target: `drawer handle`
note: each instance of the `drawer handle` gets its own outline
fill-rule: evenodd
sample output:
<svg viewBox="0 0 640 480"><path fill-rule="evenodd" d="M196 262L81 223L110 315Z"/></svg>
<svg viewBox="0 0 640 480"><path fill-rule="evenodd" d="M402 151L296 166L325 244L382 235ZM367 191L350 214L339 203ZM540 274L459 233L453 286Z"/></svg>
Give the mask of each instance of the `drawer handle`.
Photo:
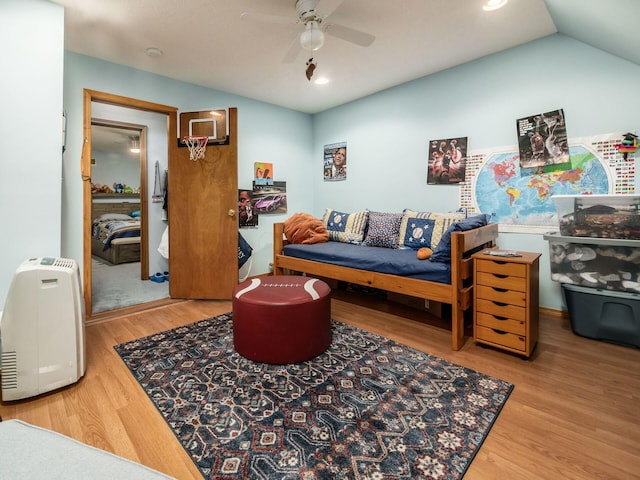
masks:
<svg viewBox="0 0 640 480"><path fill-rule="evenodd" d="M501 279L504 279L509 277L509 275L499 274L495 274L494 272L493 276Z"/></svg>
<svg viewBox="0 0 640 480"><path fill-rule="evenodd" d="M502 293L508 292L508 289L499 288L495 287L491 287L494 291Z"/></svg>
<svg viewBox="0 0 640 480"><path fill-rule="evenodd" d="M499 321L504 321L508 320L508 317L504 317L500 316L492 315L492 317Z"/></svg>
<svg viewBox="0 0 640 480"><path fill-rule="evenodd" d="M509 305L510 304L500 302L492 301L492 303L496 305L501 307L505 307Z"/></svg>
<svg viewBox="0 0 640 480"><path fill-rule="evenodd" d="M491 330L497 334L502 335L509 333L508 332L500 330L494 329Z"/></svg>

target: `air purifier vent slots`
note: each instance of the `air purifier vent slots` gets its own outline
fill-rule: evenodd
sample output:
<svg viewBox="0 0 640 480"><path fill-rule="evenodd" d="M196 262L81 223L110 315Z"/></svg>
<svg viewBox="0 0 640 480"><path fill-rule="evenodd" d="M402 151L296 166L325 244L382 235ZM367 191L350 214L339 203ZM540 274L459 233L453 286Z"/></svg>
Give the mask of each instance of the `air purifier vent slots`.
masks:
<svg viewBox="0 0 640 480"><path fill-rule="evenodd" d="M69 268L73 269L75 265L75 261L71 259L61 258L57 258L54 263L55 268L56 267Z"/></svg>
<svg viewBox="0 0 640 480"><path fill-rule="evenodd" d="M17 353L14 351L10 352L2 352L2 373L1 377L3 390L16 389L18 385L17 378Z"/></svg>

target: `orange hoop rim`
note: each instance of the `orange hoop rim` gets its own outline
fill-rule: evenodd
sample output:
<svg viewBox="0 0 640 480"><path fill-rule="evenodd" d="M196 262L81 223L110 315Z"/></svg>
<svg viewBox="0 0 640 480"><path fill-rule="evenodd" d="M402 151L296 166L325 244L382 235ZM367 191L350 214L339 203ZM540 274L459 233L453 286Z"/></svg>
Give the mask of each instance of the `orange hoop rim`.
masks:
<svg viewBox="0 0 640 480"><path fill-rule="evenodd" d="M184 136L182 140L183 143L188 144L189 141L197 141L199 144L208 143L209 137L205 136Z"/></svg>

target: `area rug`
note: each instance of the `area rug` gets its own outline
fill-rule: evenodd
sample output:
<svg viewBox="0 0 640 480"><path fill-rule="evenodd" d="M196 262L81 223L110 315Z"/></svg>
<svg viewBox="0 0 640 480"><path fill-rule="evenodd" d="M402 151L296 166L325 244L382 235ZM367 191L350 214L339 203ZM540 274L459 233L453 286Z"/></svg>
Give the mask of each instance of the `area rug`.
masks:
<svg viewBox="0 0 640 480"><path fill-rule="evenodd" d="M513 389L513 385L339 322L332 322L333 343L324 354L304 363L278 366L252 362L240 356L233 348L232 317L230 313L115 346L117 352L160 412L206 479L457 479L462 478Z"/></svg>

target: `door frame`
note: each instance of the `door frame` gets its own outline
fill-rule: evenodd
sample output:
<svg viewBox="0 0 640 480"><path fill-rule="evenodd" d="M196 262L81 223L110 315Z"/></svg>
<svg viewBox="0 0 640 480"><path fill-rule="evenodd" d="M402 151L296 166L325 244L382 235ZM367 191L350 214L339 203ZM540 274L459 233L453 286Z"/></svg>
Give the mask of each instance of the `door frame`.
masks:
<svg viewBox="0 0 640 480"><path fill-rule="evenodd" d="M91 188L91 136L92 114L92 102L102 103L127 108L163 114L167 115L167 154L171 151L172 142L176 142L171 132L177 132L177 109L178 108L84 88L83 95L83 144L81 160L81 175L83 183L83 289L86 319L92 319L92 283L91 228L92 221L91 214L92 201ZM140 196L141 208L145 209L144 219L148 218L146 212L147 204L146 199ZM148 245L141 243L141 248L148 255ZM141 225L142 231L146 233L146 225ZM148 174L145 169L144 176ZM145 239L141 238L141 242Z"/></svg>
<svg viewBox="0 0 640 480"><path fill-rule="evenodd" d="M140 220L140 271L139 275L141 280L149 280L148 215L148 167L147 144L147 133L148 127L143 125L99 118L92 118L91 123L92 126L99 126L134 131L138 132L140 151L138 158L139 178L139 208L141 213ZM92 281L91 290L93 294L93 269L91 279Z"/></svg>

